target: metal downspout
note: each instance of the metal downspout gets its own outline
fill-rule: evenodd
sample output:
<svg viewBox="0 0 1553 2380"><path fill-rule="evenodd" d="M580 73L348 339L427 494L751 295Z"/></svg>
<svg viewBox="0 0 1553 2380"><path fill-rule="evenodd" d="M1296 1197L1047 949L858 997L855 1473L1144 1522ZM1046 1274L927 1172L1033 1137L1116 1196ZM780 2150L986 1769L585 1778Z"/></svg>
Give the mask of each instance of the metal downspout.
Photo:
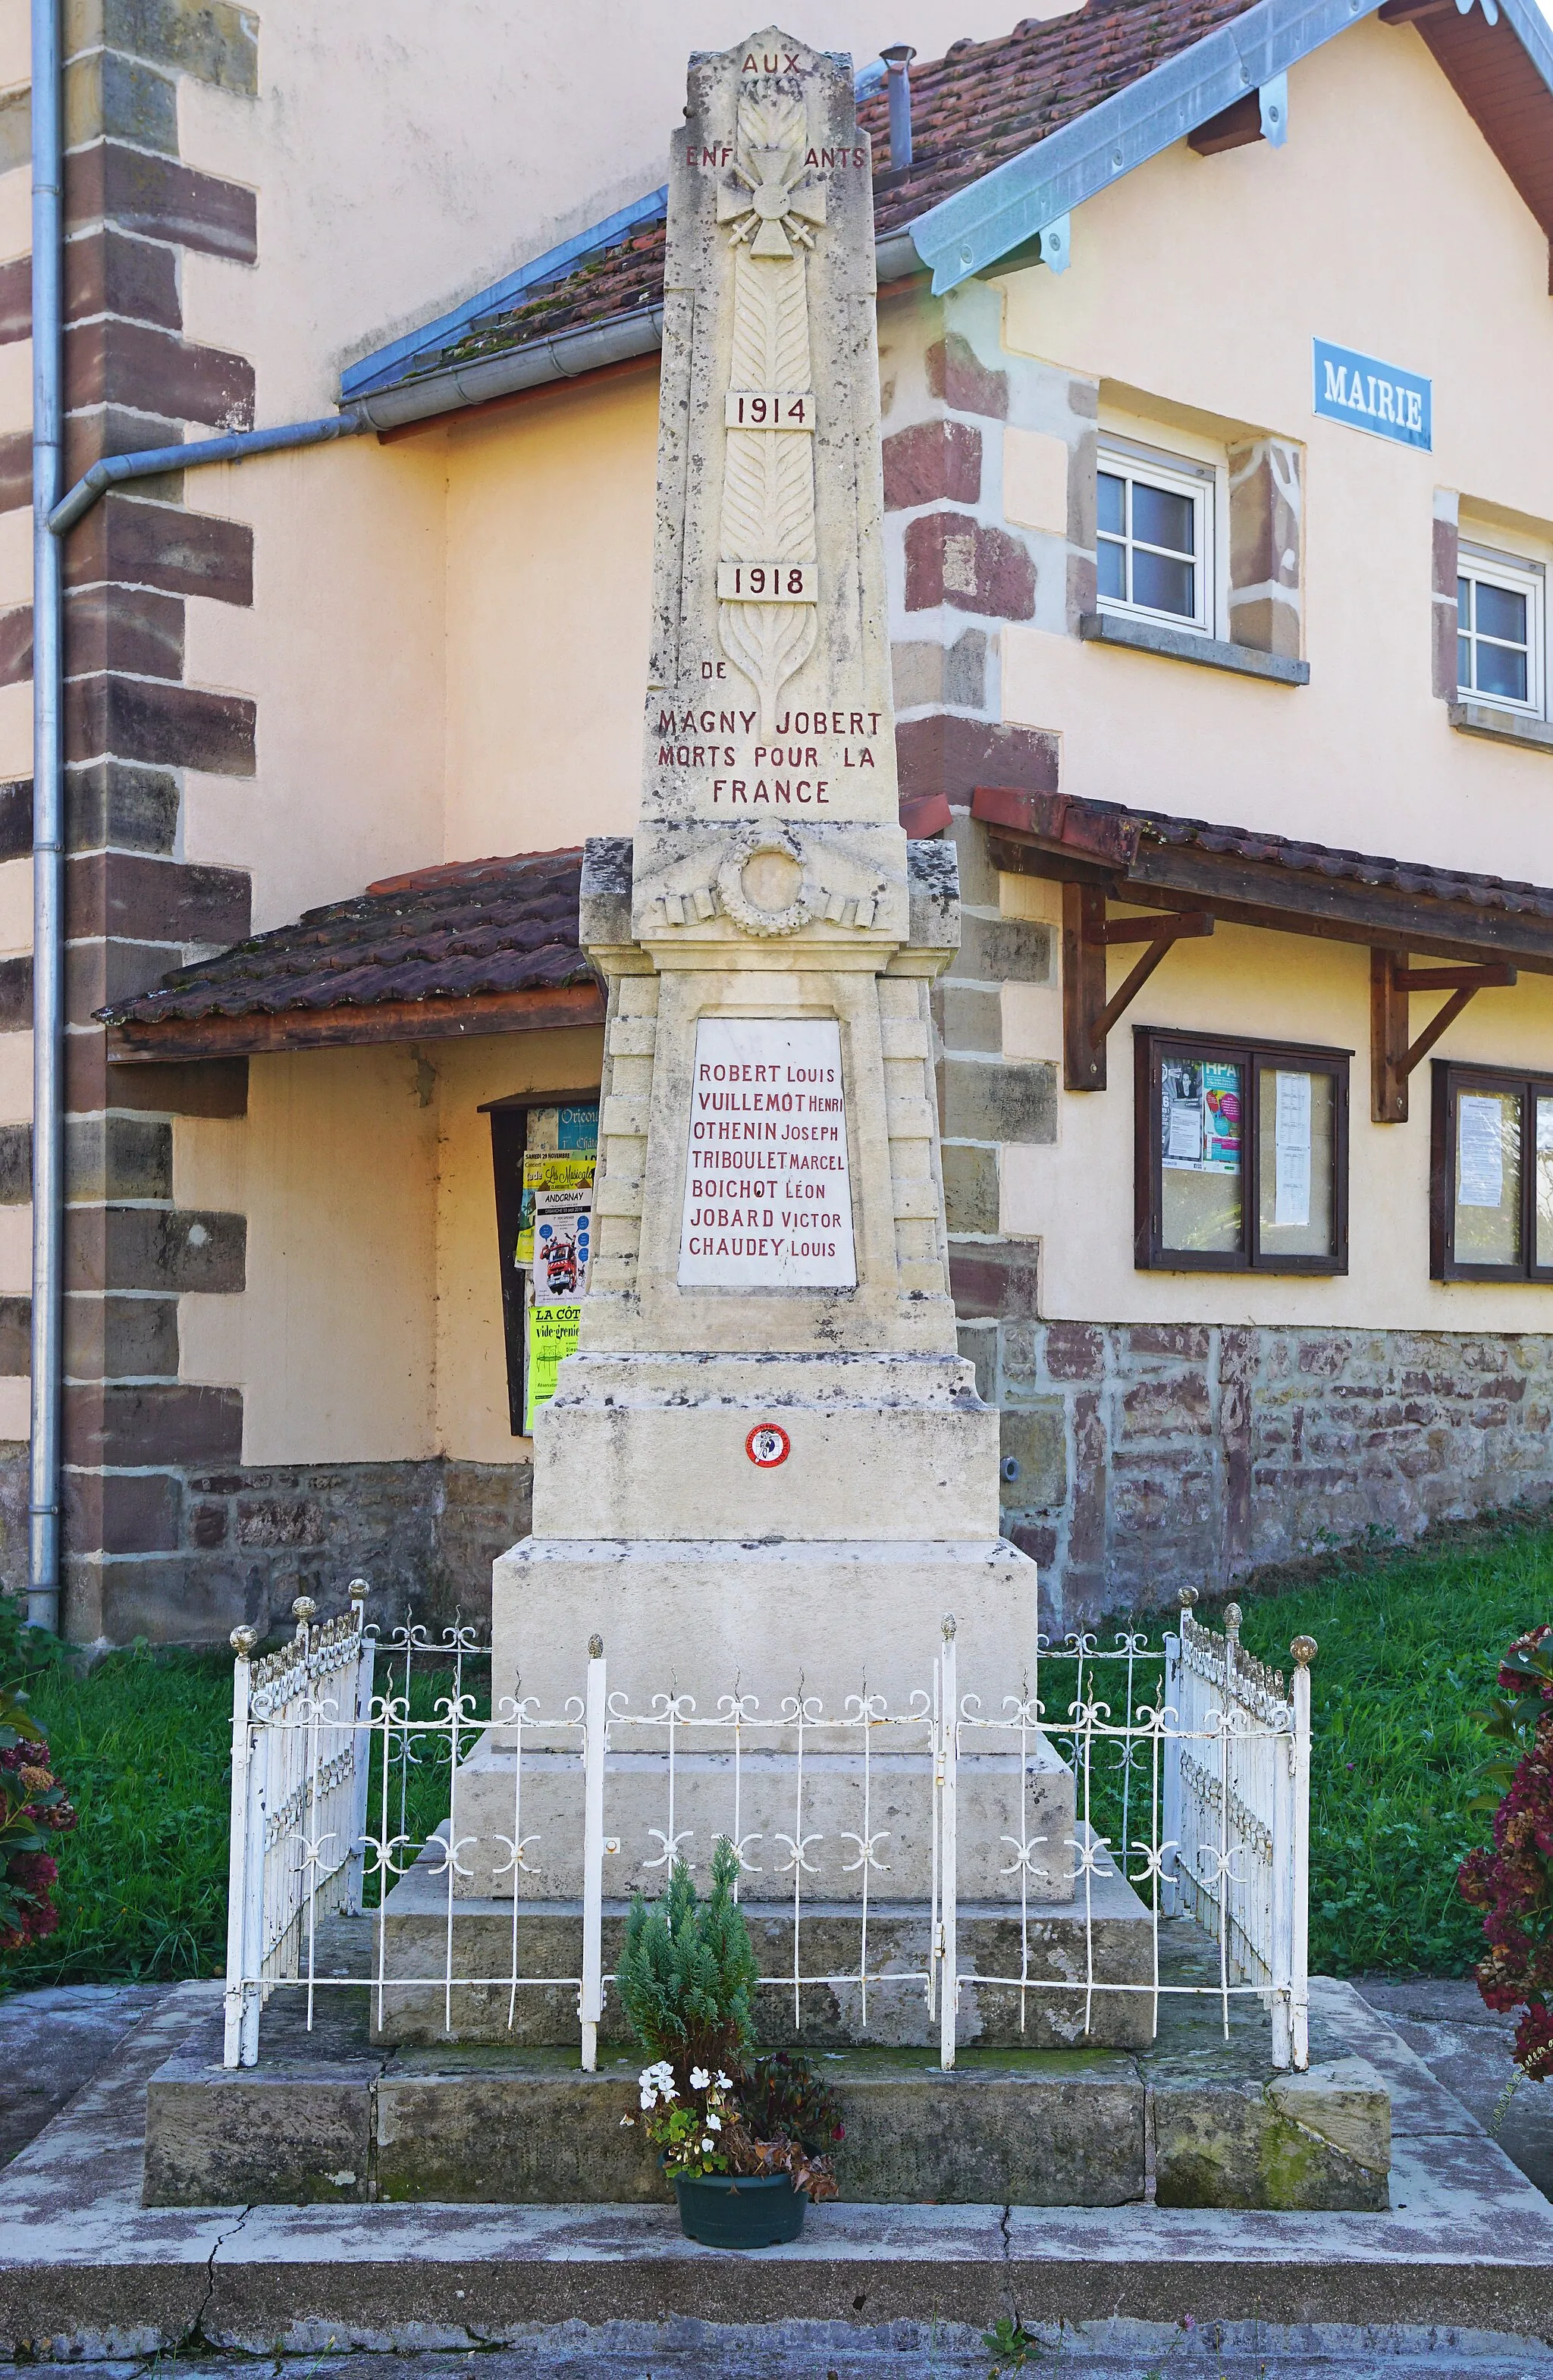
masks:
<svg viewBox="0 0 1553 2380"><path fill-rule="evenodd" d="M62 547L48 525L62 482L62 252L61 0L30 0L31 72L31 314L33 398L33 973L34 1086L32 1140L32 1285L30 1328L30 1424L29 1625L57 1631L59 1620L60 1482L63 1364L61 1285L64 1195L63 800L62 703Z"/></svg>

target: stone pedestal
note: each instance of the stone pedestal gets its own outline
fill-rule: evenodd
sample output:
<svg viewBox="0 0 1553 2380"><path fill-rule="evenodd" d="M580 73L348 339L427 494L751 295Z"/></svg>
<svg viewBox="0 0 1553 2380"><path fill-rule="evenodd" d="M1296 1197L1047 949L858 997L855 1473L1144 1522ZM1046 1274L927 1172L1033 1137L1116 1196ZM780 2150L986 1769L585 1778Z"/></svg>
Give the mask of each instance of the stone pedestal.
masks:
<svg viewBox="0 0 1553 2380"><path fill-rule="evenodd" d="M581 1690L590 1639L603 1640L612 1714L604 1791L608 1894L660 1887L676 1853L704 1875L720 1834L739 1843L742 1894L769 1933L796 1873L832 1913L834 1960L856 1969L863 1881L925 1967L930 1961L934 1790L928 1728L945 1615L955 1617L960 1692L994 1718L1032 1689L1037 1633L1036 1566L999 1535L999 1426L959 1354L948 1271L929 986L960 941L954 848L908 842L899 822L884 577L870 171L847 62L769 31L725 54L692 59L686 117L671 147L651 650L637 835L588 844L580 934L609 990L591 1259L576 1350L535 1423L533 1534L494 1566L493 1729L457 1779L459 1924L517 1889L522 1926L581 1892L577 1757L557 1725ZM998 1925L1025 1893L1060 1913L1074 1897L1074 1779L1034 1728L964 1747L959 1888ZM736 1774L714 1720L735 1698L751 1721ZM671 1801L664 1733L629 1725L670 1702L680 1718ZM863 1706L917 1727L869 1732L843 1725ZM1135 1945L1142 1910L1121 1885L1115 1922ZM417 1922L404 1886L391 1903L402 1949ZM1084 1973L1082 1930L1070 1914L1060 1956ZM500 1718L524 1706L522 1770Z"/></svg>

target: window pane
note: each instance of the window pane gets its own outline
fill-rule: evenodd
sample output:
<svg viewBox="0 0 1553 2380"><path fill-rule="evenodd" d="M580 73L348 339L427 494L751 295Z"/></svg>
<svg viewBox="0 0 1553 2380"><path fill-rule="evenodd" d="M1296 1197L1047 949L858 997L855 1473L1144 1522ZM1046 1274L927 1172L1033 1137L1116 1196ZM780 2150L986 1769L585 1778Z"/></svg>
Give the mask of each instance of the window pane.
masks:
<svg viewBox="0 0 1553 2380"><path fill-rule="evenodd" d="M1472 689L1472 642L1466 636L1459 636L1458 643L1457 678L1459 689L1468 690Z"/></svg>
<svg viewBox="0 0 1553 2380"><path fill-rule="evenodd" d="M1472 582L1465 577L1458 577L1458 600L1459 625L1463 629L1469 629L1472 625Z"/></svg>
<svg viewBox="0 0 1553 2380"><path fill-rule="evenodd" d="M1133 550L1133 601L1139 605L1176 614L1190 619L1195 616L1195 570L1192 562L1173 560L1134 546Z"/></svg>
<svg viewBox="0 0 1553 2380"><path fill-rule="evenodd" d="M1518 1093L1462 1089L1457 1094L1454 1252L1458 1263L1519 1265L1521 1261L1521 1101Z"/></svg>
<svg viewBox="0 0 1553 2380"><path fill-rule="evenodd" d="M1527 638L1527 600L1526 595L1480 581L1476 586L1476 633L1524 645Z"/></svg>
<svg viewBox="0 0 1553 2380"><path fill-rule="evenodd" d="M1195 552L1195 505L1190 497L1156 488L1136 480L1133 483L1133 513L1132 532L1134 539L1149 544L1166 547L1175 553L1189 554Z"/></svg>
<svg viewBox="0 0 1553 2380"><path fill-rule="evenodd" d="M1477 691L1507 698L1523 701L1527 699L1528 676L1526 653L1505 646L1480 641L1475 646L1476 674L1475 683Z"/></svg>
<svg viewBox="0 0 1553 2380"><path fill-rule="evenodd" d="M1159 1123L1161 1175L1161 1243L1166 1250L1236 1252L1243 1245L1242 1124L1244 1070L1240 1063L1168 1056L1162 1065Z"/></svg>
<svg viewBox="0 0 1553 2380"><path fill-rule="evenodd" d="M1098 545L1098 584L1099 596L1125 600L1125 551L1122 545L1102 539Z"/></svg>
<svg viewBox="0 0 1553 2380"><path fill-rule="evenodd" d="M1101 471L1098 477L1098 524L1100 531L1119 536L1124 533L1124 483L1121 477Z"/></svg>
<svg viewBox="0 0 1553 2380"><path fill-rule="evenodd" d="M1335 1253L1333 1142L1336 1085L1330 1073L1265 1066L1259 1072L1258 1229L1263 1255L1334 1257Z"/></svg>
<svg viewBox="0 0 1553 2380"><path fill-rule="evenodd" d="M1540 1267L1553 1266L1553 1096L1538 1095L1535 1100L1535 1221L1536 1236L1535 1263Z"/></svg>

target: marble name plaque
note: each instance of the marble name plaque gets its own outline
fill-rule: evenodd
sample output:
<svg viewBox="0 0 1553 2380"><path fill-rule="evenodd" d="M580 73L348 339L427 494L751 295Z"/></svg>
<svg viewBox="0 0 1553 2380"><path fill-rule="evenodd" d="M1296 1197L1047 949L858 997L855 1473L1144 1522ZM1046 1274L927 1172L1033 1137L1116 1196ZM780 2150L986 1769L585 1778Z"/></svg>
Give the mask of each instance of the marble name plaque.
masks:
<svg viewBox="0 0 1553 2380"><path fill-rule="evenodd" d="M833 1020L703 1018L698 1025L689 1120L685 1206L677 1280L681 1285L750 1285L783 1288L853 1287L856 1278L839 1025Z"/></svg>

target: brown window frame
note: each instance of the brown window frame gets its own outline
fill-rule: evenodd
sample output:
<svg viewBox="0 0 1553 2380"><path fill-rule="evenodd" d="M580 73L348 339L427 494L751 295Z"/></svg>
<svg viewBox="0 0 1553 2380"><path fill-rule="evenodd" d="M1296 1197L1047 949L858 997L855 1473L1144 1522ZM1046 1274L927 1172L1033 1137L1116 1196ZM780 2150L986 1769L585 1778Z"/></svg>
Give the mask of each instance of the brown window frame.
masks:
<svg viewBox="0 0 1553 2380"><path fill-rule="evenodd" d="M1350 1068L1353 1051L1326 1046L1237 1038L1177 1028L1134 1026L1134 1265L1137 1269L1307 1275L1327 1278L1347 1274L1349 1263ZM1241 1246L1236 1250L1184 1251L1165 1246L1162 1241L1162 1172L1159 1125L1161 1060L1178 1052L1201 1061L1239 1063L1247 1069L1243 1123ZM1260 1071L1292 1062L1310 1072L1327 1072L1333 1077L1332 1184L1333 1250L1329 1256L1267 1254L1259 1247L1260 1109L1257 1083Z"/></svg>
<svg viewBox="0 0 1553 2380"><path fill-rule="evenodd" d="M479 1111L488 1113L491 1122L496 1223L511 1435L522 1439L527 1390L527 1354L524 1270L505 1252L516 1247L521 1213L523 1163L529 1114L536 1109L576 1105L601 1105L602 1088L597 1085L586 1088L527 1092L482 1103Z"/></svg>
<svg viewBox="0 0 1553 2380"><path fill-rule="evenodd" d="M1430 1278L1440 1281L1492 1281L1532 1284L1553 1282L1553 1265L1536 1264L1536 1185L1535 1102L1539 1096L1553 1097L1553 1075L1435 1059L1432 1069L1430 1187ZM1515 1264L1461 1263L1454 1258L1455 1186L1457 1147L1457 1093L1474 1088L1498 1094L1519 1093L1521 1104L1522 1258Z"/></svg>

